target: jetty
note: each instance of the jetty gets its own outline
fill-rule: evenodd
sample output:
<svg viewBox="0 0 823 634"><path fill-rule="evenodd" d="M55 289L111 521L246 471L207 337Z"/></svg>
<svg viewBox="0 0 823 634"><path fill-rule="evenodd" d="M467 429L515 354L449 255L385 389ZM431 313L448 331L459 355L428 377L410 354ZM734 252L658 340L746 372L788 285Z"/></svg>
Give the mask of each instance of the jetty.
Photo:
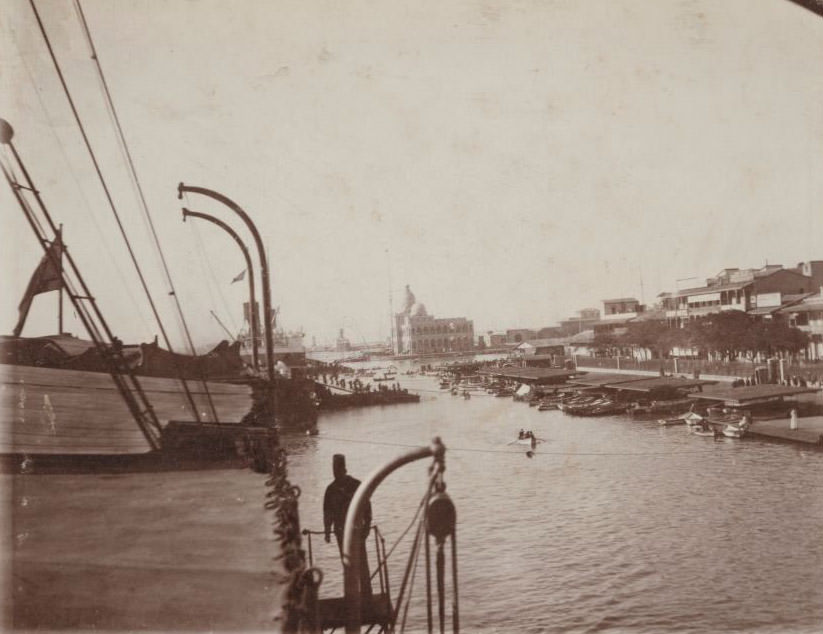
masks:
<svg viewBox="0 0 823 634"><path fill-rule="evenodd" d="M815 404L804 401L788 401L784 399L821 392L818 388L773 384L758 384L745 386L716 388L697 394L690 394L689 397L711 402L717 405L739 411L753 408L755 412L747 434L754 437L823 447L823 415L810 415L796 417L797 429L791 429L790 408L801 409ZM756 414L759 408L767 408L761 417Z"/></svg>
<svg viewBox="0 0 823 634"><path fill-rule="evenodd" d="M798 429L790 429L790 418L784 417L753 421L747 432L748 436L780 441L815 446L823 449L823 416L811 416L797 418Z"/></svg>

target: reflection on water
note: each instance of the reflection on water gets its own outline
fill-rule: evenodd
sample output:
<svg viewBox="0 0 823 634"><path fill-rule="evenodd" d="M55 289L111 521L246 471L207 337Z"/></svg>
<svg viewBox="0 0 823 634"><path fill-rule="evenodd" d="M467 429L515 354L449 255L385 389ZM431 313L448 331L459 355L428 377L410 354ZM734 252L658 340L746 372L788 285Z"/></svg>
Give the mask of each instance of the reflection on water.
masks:
<svg viewBox="0 0 823 634"><path fill-rule="evenodd" d="M289 451L289 478L301 487L301 521L304 528L322 529L322 494L331 477L332 454L345 452L350 473L360 479L392 458L439 435L447 446L445 480L457 508L461 625L464 632L677 631L823 632L823 453L755 440L712 439L689 435L683 427L661 428L656 424L621 417L574 418L557 411L541 411L510 399L478 395L468 401L440 391L434 378L402 376L403 385L424 395L419 404L336 412L321 416L319 437L284 438ZM384 482L373 496L374 517L391 547L407 527L424 492L428 460L403 467ZM319 539L312 544L326 575L320 596L341 595L337 552ZM510 445L520 428L532 429L544 441L530 459L521 445ZM396 590L408 551L408 538L389 562ZM417 611L416 626L425 625L425 611Z"/></svg>

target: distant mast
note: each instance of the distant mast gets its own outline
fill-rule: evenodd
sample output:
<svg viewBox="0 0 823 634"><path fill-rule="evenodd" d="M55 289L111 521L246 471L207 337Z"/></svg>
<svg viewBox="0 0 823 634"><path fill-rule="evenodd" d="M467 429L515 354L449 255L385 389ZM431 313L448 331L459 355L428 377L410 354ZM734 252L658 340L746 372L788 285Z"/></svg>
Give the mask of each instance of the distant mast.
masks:
<svg viewBox="0 0 823 634"><path fill-rule="evenodd" d="M392 280L389 249L386 249L387 259L388 280L389 286L388 290L389 294L390 320L390 345L392 354L395 354L395 343L394 326L395 328L394 320L393 305Z"/></svg>
<svg viewBox="0 0 823 634"><path fill-rule="evenodd" d="M63 335L63 285L62 281L63 277L63 264L62 249L58 261L58 274L61 281L58 288L58 335ZM63 244L62 231L63 233L63 225L61 222L58 226L57 237L57 241L61 244Z"/></svg>

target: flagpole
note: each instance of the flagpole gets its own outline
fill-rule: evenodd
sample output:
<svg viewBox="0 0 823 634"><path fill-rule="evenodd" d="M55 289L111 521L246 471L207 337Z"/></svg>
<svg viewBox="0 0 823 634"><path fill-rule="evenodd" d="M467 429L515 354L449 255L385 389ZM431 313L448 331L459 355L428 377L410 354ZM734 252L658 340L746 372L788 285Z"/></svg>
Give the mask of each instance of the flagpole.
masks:
<svg viewBox="0 0 823 634"><path fill-rule="evenodd" d="M58 289L58 335L63 335L63 284L61 283ZM63 275L62 248L59 255L58 269L60 281L63 279ZM63 225L60 223L57 234L57 240L63 245L62 238Z"/></svg>

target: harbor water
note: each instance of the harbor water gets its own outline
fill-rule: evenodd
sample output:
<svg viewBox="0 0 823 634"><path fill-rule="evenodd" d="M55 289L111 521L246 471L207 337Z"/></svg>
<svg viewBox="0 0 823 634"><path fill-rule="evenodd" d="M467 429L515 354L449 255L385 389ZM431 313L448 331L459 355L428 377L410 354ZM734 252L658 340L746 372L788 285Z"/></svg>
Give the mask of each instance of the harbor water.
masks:
<svg viewBox="0 0 823 634"><path fill-rule="evenodd" d="M322 530L322 498L335 452L346 454L349 473L361 479L396 456L441 437L447 448L445 481L456 507L460 621L463 632L821 632L823 623L823 452L753 439L715 439L690 435L684 427L662 427L655 421L637 421L624 416L580 418L477 392L468 400L439 389L435 377L401 376L402 385L421 394L420 404L350 410L321 415L318 437L286 436L290 480L301 487L300 510L303 528ZM390 549L398 543L389 561L393 591L399 587L411 543L407 530L426 489L428 459L405 466L385 480L372 498L374 518ZM320 597L342 595L337 550L318 535L311 540L315 563L325 571ZM530 458L524 445L511 444L520 428L531 429L542 441ZM425 608L413 602L407 632L425 629ZM424 572L418 571L415 592L425 596Z"/></svg>

